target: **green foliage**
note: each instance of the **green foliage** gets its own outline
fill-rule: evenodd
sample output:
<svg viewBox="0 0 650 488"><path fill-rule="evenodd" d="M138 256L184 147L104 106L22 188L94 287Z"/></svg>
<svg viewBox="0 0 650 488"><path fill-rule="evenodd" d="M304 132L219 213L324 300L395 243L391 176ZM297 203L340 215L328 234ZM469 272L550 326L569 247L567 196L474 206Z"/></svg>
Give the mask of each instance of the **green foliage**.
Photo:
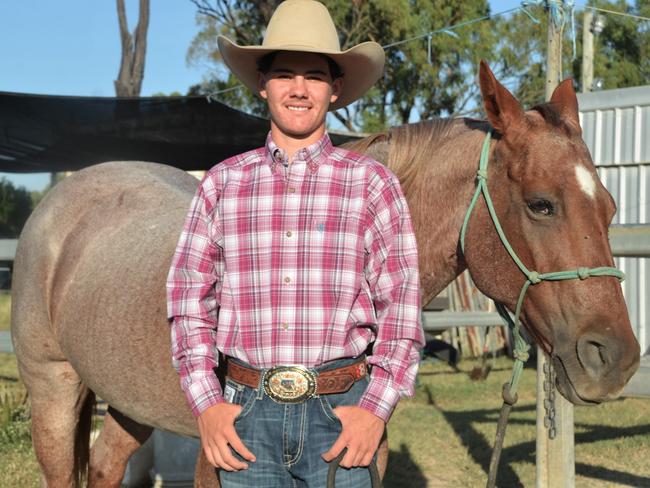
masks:
<svg viewBox="0 0 650 488"><path fill-rule="evenodd" d="M26 390L18 385L2 383L0 386L0 445L26 443L30 443L30 418Z"/></svg>
<svg viewBox="0 0 650 488"><path fill-rule="evenodd" d="M0 180L0 238L17 238L25 222L29 216L32 210L32 201L31 194L23 187L16 188L10 181L3 177Z"/></svg>
<svg viewBox="0 0 650 488"><path fill-rule="evenodd" d="M426 37L387 48L385 75L364 98L333 114L347 129L368 132L380 130L386 127L442 115L476 114L481 104L475 76L479 59L486 59L497 76L527 106L543 101L545 92L547 14L541 6L529 6L528 10L540 23L535 23L522 11L455 29L455 35L437 33L431 36L430 53ZM217 34L224 34L241 45L261 44L264 28L280 0L218 0L213 2L193 0L199 7L197 18L200 30L187 53L188 62L210 68L204 83L191 87L189 95L210 95L234 107L262 116L268 116L265 104L258 97L242 87L223 65L216 44ZM373 40L383 45L420 36L445 27L490 14L487 0L324 0L340 33L341 48L345 49L365 40ZM650 30L645 22L608 14L604 31L596 37L594 76L603 79L605 89L650 84ZM582 11L577 11L575 24L577 48L576 58L569 38L570 24L565 25L566 35L563 50L563 73L575 78L579 88L582 50ZM633 7L624 0L597 0L594 5L605 9L650 16L650 1L638 0Z"/></svg>
<svg viewBox="0 0 650 488"><path fill-rule="evenodd" d="M496 37L490 23L479 23L459 30L457 36L438 34L431 37L431 63L428 54L428 39L424 38L387 49L386 74L368 94L356 103L337 112L333 115L350 130L373 131L392 125L406 123L414 119L457 113L467 108L478 93L472 75L480 57L490 58ZM385 45L488 14L489 6L487 0L324 0L339 31L342 50L371 39ZM223 65L216 46L216 36L222 33L241 45L261 44L263 30L279 1L239 0L220 0L216 2L194 1L206 15L199 14L197 18L201 30L194 40L188 52L188 62L210 67L210 74L202 84L191 88L189 94L214 94L221 102L266 117L266 106L257 96L238 86L238 82Z"/></svg>
<svg viewBox="0 0 650 488"><path fill-rule="evenodd" d="M605 27L601 34L595 36L594 58L594 77L603 79L603 89L620 88L650 84L650 31L648 27L648 22L643 23L633 18L605 14ZM592 5L605 9L650 17L650 1L637 1L633 8L624 0L607 1L597 0ZM580 68L577 62L573 67L577 80Z"/></svg>

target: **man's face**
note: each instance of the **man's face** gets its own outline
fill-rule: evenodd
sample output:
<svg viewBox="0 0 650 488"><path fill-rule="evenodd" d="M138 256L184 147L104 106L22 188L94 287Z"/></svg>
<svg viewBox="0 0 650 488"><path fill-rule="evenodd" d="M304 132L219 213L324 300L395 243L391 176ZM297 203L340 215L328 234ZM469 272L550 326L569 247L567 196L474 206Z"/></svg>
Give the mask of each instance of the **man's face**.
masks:
<svg viewBox="0 0 650 488"><path fill-rule="evenodd" d="M267 74L260 74L260 94L268 103L272 121L282 133L293 138L304 139L319 131L324 131L326 115L330 104L337 100L342 84L342 79L332 80L327 60L321 55L309 53L291 52L278 52Z"/></svg>

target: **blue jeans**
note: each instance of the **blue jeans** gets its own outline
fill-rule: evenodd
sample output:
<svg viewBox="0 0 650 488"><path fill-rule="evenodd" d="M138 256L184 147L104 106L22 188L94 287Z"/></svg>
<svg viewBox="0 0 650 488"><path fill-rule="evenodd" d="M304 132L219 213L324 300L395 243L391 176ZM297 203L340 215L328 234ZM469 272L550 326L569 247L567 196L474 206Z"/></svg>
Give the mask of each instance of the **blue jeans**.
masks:
<svg viewBox="0 0 650 488"><path fill-rule="evenodd" d="M356 405L368 385L368 376L354 383L348 392L320 396L295 404L278 404L266 395L261 385L254 389L227 379L227 384L233 387L236 392L232 402L243 406L241 413L235 420L235 428L242 441L256 457L255 463L248 462L248 469L236 472L219 471L222 488L293 488L302 487L325 488L329 465L320 456L329 450L341 433L341 424L332 409L344 405ZM338 468L336 478L335 488L371 488L369 471L365 468ZM315 369L323 371L352 363L355 359L342 359ZM234 457L243 460L236 452Z"/></svg>

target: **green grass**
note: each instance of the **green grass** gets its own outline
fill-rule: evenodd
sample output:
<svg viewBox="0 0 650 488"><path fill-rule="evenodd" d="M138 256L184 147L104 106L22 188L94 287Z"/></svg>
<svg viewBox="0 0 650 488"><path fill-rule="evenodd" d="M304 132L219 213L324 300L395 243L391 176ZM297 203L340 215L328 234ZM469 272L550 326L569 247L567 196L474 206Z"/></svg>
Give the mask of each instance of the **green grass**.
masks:
<svg viewBox="0 0 650 488"><path fill-rule="evenodd" d="M6 292L0 292L0 330L9 330L10 326L11 299L11 295Z"/></svg>
<svg viewBox="0 0 650 488"><path fill-rule="evenodd" d="M15 355L0 353L0 474L0 488L27 487L39 487L40 479L39 468L32 449L30 430L31 425L28 405L25 401L25 389L19 379Z"/></svg>
<svg viewBox="0 0 650 488"><path fill-rule="evenodd" d="M461 373L455 373L446 364L423 365L419 376L420 382L414 399L401 401L389 425L390 458L385 487L473 487L485 484L501 401L500 386L509 379L511 362L501 358L487 380L479 382L470 380L467 374L478 362L465 361L460 365ZM626 398L598 406L575 408L576 487L613 487L650 486L650 465L647 461L650 456L650 400ZM534 369L526 369L519 388L519 401L512 411L506 435L498 480L499 487L535 486L535 390L536 377Z"/></svg>
<svg viewBox="0 0 650 488"><path fill-rule="evenodd" d="M421 369L415 398L401 401L389 424L389 439L390 453L388 470L384 482L385 488L462 487L484 487L500 404L500 385L509 379L511 362L501 357L486 381L471 381L467 374L479 362L463 361L458 372L443 364L424 364ZM576 486L582 488L650 486L650 400L628 398L593 407L575 407L575 436ZM519 389L519 401L512 412L505 440L498 485L506 488L535 486L535 370L526 368ZM29 422L18 413L9 433L0 430L0 487L38 487L39 472L29 440ZM19 388L15 357L0 353L0 388L8 383Z"/></svg>

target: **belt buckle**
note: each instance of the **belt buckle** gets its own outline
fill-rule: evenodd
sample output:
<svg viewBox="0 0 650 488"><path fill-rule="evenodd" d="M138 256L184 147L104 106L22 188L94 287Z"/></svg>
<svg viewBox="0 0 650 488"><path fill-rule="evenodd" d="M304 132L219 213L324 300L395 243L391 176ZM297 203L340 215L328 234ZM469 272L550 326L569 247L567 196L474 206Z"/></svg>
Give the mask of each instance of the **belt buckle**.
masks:
<svg viewBox="0 0 650 488"><path fill-rule="evenodd" d="M313 397L316 391L316 376L312 371L302 366L276 366L276 367L266 370L263 377L263 385L265 393L273 400L279 403L299 403Z"/></svg>

